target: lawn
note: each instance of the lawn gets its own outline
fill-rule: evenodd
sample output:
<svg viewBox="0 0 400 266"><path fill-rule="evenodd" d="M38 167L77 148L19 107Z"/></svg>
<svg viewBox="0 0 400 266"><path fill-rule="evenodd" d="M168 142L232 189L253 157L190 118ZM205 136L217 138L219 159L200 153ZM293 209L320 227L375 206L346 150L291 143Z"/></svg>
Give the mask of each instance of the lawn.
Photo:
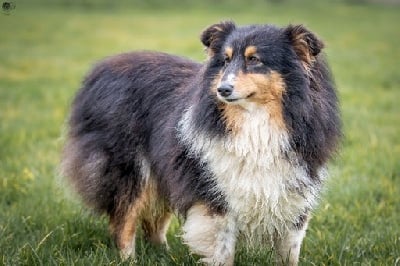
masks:
<svg viewBox="0 0 400 266"><path fill-rule="evenodd" d="M206 26L224 19L232 19L239 24L268 23L283 25L290 23L303 23L318 34L328 44L325 50L336 78L341 104L345 135L340 152L330 166L331 175L319 207L313 215L301 254L300 265L400 265L400 103L400 38L399 21L400 7L371 4L362 5L360 1L310 1L271 1L253 0L244 4L223 0L214 5L211 0L191 5L189 1L184 1L179 5L172 0L166 2L154 0L138 6L125 1L121 5L103 0L98 4L91 0L81 1L36 1L17 1L14 9L0 14L0 265L129 265L132 261L122 262L107 232L107 219L92 214L84 208L59 175L57 171L70 102L85 74L96 61L106 56L126 51L142 49L164 51L204 61L205 55L198 36ZM179 221L175 220L168 234L171 251L149 245L139 239L137 245L138 265L193 265L197 261L179 241ZM237 265L270 265L272 260L269 249L249 251L241 247L236 257Z"/></svg>

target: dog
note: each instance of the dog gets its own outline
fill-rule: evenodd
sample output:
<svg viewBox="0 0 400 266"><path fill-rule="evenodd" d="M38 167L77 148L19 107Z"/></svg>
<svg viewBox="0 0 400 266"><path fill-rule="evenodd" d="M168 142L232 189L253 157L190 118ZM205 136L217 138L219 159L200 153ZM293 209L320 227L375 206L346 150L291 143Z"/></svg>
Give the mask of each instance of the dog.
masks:
<svg viewBox="0 0 400 266"><path fill-rule="evenodd" d="M166 234L172 215L176 214L183 220L182 237L192 252L201 256L202 262L211 265L233 265L236 242L241 241L251 244L269 243L275 251L277 264L296 265L311 213L316 205L327 174L326 165L336 152L341 135L341 123L337 94L332 75L322 52L324 43L303 25L289 25L285 27L270 25L253 25L238 27L231 21L224 21L210 26L202 32L201 39L208 56L204 64L164 53L145 51L126 53L107 58L97 64L84 80L83 85L72 103L68 135L64 149L62 163L63 172L86 204L97 211L108 215L110 232L123 257L135 257L135 232L140 225L146 238L153 243L166 244Z"/></svg>

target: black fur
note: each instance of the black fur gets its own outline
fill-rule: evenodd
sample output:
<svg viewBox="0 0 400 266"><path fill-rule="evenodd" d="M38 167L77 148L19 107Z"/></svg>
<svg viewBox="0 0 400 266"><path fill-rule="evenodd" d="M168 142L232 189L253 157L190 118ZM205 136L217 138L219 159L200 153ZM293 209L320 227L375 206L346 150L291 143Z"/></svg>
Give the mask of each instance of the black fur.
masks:
<svg viewBox="0 0 400 266"><path fill-rule="evenodd" d="M224 201L215 201L209 191L216 185L204 166L201 167L198 159L187 155L186 148L179 145L176 135L177 122L181 114L192 102L197 90L189 86L202 66L189 60L160 53L142 52L125 54L110 58L98 64L85 80L83 87L77 95L73 104L70 120L70 145L77 145L80 154L66 154L65 156L77 156L73 167L82 168L84 164L91 164L94 156L104 158L104 162L95 169L97 173L95 179L88 178L89 173L74 174L70 168L65 170L86 202L101 212L115 213L119 207L126 208L135 198L141 190L140 161L142 157L150 160L153 173L162 185L161 190L172 206L183 213L195 202L201 201L209 202L212 210L222 212L225 208ZM210 129L218 117L206 107L198 110L203 119L210 120ZM211 101L204 95L204 102Z"/></svg>

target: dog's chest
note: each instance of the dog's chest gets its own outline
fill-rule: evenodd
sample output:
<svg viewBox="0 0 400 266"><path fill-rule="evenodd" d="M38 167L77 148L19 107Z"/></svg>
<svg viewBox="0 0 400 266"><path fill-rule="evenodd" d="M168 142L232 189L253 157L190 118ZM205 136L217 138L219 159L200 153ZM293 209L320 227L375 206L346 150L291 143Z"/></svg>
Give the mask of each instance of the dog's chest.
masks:
<svg viewBox="0 0 400 266"><path fill-rule="evenodd" d="M234 136L223 139L213 140L211 145L203 151L203 157L216 179L219 190L223 192L229 205L229 214L234 216L237 221L240 230L246 235L261 234L270 236L277 231L281 231L294 222L306 209L311 207L315 199L311 184L304 167L300 165L294 154L289 149L289 138L286 131L277 127L264 118L263 120L257 118L257 116L253 116L244 122L240 132Z"/></svg>
<svg viewBox="0 0 400 266"><path fill-rule="evenodd" d="M190 107L184 115L179 125L180 139L195 156L199 156L201 160L212 174L217 184L215 193L209 192L217 198L222 193L229 206L228 214L237 221L240 231L251 238L255 235L271 235L278 231L279 233L295 222L298 217L308 209L312 209L315 202L318 188L308 176L304 166L297 159L295 153L291 150L287 130L279 127L270 120L265 110L256 110L247 114L239 131L234 135L211 138L205 132L197 131L193 126L192 119L193 111Z"/></svg>

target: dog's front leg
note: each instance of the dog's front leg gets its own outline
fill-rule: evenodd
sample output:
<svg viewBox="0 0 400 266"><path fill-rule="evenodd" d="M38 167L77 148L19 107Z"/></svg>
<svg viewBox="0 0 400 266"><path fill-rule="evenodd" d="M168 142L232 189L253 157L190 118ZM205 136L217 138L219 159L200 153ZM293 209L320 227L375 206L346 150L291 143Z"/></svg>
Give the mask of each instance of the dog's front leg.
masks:
<svg viewBox="0 0 400 266"><path fill-rule="evenodd" d="M275 237L275 243L274 243L276 251L276 265L288 265L293 266L298 264L300 252L302 242L305 236L307 227L308 225L307 218L301 218L305 220L295 225L291 228L289 228L285 231Z"/></svg>
<svg viewBox="0 0 400 266"><path fill-rule="evenodd" d="M191 251L203 257L201 261L208 265L233 265L234 261L235 245L237 232L235 220L234 218L228 215L222 215L212 214L205 205L197 204L189 209L183 229L184 234L183 237L186 244L190 247Z"/></svg>

